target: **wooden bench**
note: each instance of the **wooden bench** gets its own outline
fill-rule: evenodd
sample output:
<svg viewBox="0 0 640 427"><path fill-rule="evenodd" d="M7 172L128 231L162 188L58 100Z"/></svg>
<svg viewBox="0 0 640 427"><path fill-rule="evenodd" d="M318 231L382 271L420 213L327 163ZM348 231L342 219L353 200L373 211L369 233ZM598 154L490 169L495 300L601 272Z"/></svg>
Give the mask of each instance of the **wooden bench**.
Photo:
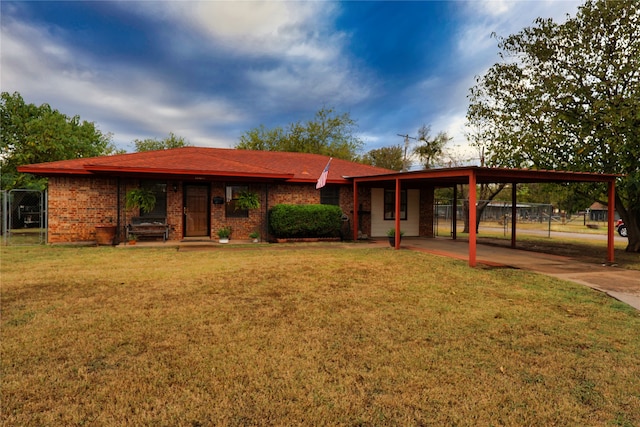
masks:
<svg viewBox="0 0 640 427"><path fill-rule="evenodd" d="M166 218L140 217L133 217L131 223L126 226L126 232L127 240L129 240L130 235L134 235L137 237L162 237L164 242L168 239L169 233L169 226L166 222Z"/></svg>

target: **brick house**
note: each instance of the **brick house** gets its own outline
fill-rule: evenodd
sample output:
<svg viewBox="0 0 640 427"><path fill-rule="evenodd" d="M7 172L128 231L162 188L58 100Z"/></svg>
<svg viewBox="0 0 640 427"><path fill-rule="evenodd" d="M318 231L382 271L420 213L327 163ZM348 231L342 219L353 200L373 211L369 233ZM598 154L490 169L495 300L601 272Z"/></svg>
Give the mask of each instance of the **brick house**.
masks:
<svg viewBox="0 0 640 427"><path fill-rule="evenodd" d="M396 230L395 249L400 247L399 230L406 236L434 237L433 210L435 188L453 188L453 205L457 205L457 189L459 185L467 185L469 206L477 205L477 184L502 183L511 184L512 198L511 247L516 248L517 183L542 183L595 182L606 183L608 188L608 211L607 258L610 263L614 260L615 181L620 175L580 172L495 168L471 166L406 172L398 172L337 159L331 162L326 186L318 190L314 186L328 161L328 157L314 154L186 147L176 149L61 161L22 166L18 171L49 177L48 204L48 243L96 241L96 226L107 224L116 225L118 242L123 240L127 224L138 217L161 218L169 225L168 240L199 239L214 239L219 228L231 226L233 239L247 239L254 230L268 239L267 215L270 208L277 204L334 204L341 208L345 222L343 236L357 238L361 236L382 237L391 228ZM154 189L157 201L154 211L147 213L126 209L125 197L128 191L138 188ZM245 190L257 194L260 200L260 208L255 210L236 209L237 195ZM469 265L476 266L476 228L471 226L468 237ZM468 209L468 223L476 224L476 209ZM452 216L452 238L456 239L456 217Z"/></svg>
<svg viewBox="0 0 640 427"><path fill-rule="evenodd" d="M352 177L386 175L394 171L337 159L331 161L326 186L317 191L315 185L328 160L326 156L312 154L189 147L175 149L60 161L23 166L19 171L48 177L48 243L86 242L95 240L95 226L105 224L117 225L117 242L124 239L125 227L135 217L164 217L169 225L169 240L217 238L217 230L224 226L232 226L232 239L248 239L251 232L256 231L268 238L266 219L268 210L276 204L334 204L340 206L345 216L345 235L348 239L355 235L382 236L395 224L394 189L383 186L361 186L355 199ZM433 189L403 189L400 212L402 229L407 236L433 236L431 205ZM125 196L129 190L143 187L155 191L157 202L154 211L147 213L126 209ZM237 194L248 190L259 195L261 207L254 210L235 209ZM358 205L357 231L353 231L354 199Z"/></svg>

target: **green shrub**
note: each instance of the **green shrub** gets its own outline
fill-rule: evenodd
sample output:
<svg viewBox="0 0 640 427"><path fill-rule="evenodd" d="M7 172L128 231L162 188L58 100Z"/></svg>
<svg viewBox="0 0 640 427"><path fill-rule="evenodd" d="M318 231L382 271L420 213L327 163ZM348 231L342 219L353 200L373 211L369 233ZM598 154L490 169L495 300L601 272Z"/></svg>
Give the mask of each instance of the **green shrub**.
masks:
<svg viewBox="0 0 640 427"><path fill-rule="evenodd" d="M339 237L342 224L342 211L338 206L332 205L298 205L280 204L275 206L270 210L269 223L271 232L275 237L282 238L319 237Z"/></svg>

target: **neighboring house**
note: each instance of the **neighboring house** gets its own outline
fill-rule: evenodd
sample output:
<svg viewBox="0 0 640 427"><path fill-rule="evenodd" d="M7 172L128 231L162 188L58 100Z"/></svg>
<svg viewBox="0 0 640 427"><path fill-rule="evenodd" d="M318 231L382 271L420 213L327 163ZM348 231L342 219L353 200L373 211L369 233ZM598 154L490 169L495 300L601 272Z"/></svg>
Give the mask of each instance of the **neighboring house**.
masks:
<svg viewBox="0 0 640 427"><path fill-rule="evenodd" d="M165 218L170 227L169 240L195 238L214 239L218 228L231 225L233 239L248 239L251 232L256 231L268 239L266 219L268 210L276 204L332 204L340 206L345 216L345 234L349 239L353 234L354 197L352 180L344 177L371 176L393 173L389 170L338 159L331 160L326 186L318 190L314 186L330 158L316 154L187 147L174 149L61 161L23 166L19 171L48 177L48 243L95 241L95 226L105 224L118 225L118 241L123 240L125 227L135 217ZM394 225L394 190L381 188L362 188L358 190L358 235L383 236ZM432 235L431 214L420 215L421 189L402 190L401 226L407 236ZM125 209L125 195L129 190L142 187L155 190L157 203L153 211L148 213ZM241 191L249 191L260 195L261 207L255 210L236 209L235 200Z"/></svg>
<svg viewBox="0 0 640 427"><path fill-rule="evenodd" d="M608 218L608 207L599 202L595 202L587 209L588 215L588 220L592 221L601 222L606 222ZM620 218L616 211L614 221Z"/></svg>

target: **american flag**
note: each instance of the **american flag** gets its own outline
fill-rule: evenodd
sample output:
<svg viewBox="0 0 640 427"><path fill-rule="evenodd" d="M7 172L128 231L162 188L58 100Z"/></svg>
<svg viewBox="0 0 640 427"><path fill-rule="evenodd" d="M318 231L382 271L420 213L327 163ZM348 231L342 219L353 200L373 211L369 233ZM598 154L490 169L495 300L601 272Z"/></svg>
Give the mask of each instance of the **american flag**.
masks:
<svg viewBox="0 0 640 427"><path fill-rule="evenodd" d="M328 162L320 176L317 181L316 188L317 189L324 187L326 183L329 170L329 166L332 159L331 157Z"/></svg>

